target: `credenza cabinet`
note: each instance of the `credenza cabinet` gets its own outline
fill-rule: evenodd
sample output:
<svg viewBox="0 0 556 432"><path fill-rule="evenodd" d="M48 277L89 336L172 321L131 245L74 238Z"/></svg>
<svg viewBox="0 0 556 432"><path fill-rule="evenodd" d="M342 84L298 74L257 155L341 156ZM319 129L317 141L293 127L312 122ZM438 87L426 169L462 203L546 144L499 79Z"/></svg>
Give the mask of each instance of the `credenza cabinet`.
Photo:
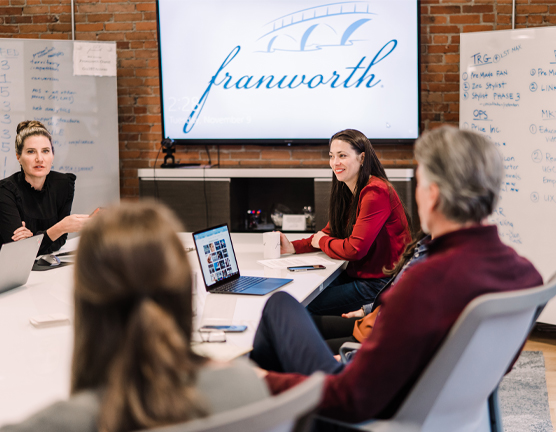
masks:
<svg viewBox="0 0 556 432"><path fill-rule="evenodd" d="M258 169L179 168L175 169L139 169L140 197L150 197L162 201L174 210L188 231L194 231L227 222L233 232L268 231L274 229L272 214L280 213L291 214L301 214L309 209L314 217L314 230L322 229L328 221L328 206L333 173L328 169ZM415 202L414 169L387 169L386 173L413 220L413 227L418 226ZM257 223L253 223L253 218L257 218Z"/></svg>

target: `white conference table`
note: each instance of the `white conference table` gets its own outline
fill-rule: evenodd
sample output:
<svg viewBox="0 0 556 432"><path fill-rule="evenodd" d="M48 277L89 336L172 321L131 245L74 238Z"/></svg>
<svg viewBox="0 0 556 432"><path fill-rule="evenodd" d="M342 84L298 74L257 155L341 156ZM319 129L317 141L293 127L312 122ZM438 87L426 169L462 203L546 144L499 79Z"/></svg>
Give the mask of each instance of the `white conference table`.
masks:
<svg viewBox="0 0 556 432"><path fill-rule="evenodd" d="M31 414L57 400L65 399L69 396L71 357L73 344L72 324L48 328L34 328L29 321L30 317L55 313L67 314L73 322L73 265L42 272L32 272L26 285L0 294L0 426L8 423L21 421ZM262 234L235 233L231 235L241 274L251 276L291 277L294 281L279 289L287 292L306 305L333 280L337 277L345 266L345 261L332 260L321 252L316 254L334 263L324 270L298 273L266 268L256 262L263 258ZM268 296L228 295L206 294L200 272L196 252L188 252L188 259L196 276L198 323L203 316L204 305L216 300L217 305L234 303L230 317L233 324L247 324L248 330L243 333L233 334L227 333L227 344L211 344L211 350L219 349L227 353L236 348L246 351L250 349L261 313ZM194 245L190 234L183 233L179 235L187 248ZM62 251L76 249L78 237L68 241ZM291 239L303 238L307 235L287 235Z"/></svg>

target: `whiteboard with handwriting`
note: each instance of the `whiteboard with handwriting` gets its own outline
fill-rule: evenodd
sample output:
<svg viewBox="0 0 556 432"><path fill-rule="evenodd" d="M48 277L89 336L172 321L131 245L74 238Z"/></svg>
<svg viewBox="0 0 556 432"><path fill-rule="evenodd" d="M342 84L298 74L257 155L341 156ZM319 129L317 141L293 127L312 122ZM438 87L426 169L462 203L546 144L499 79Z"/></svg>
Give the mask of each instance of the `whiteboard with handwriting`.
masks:
<svg viewBox="0 0 556 432"><path fill-rule="evenodd" d="M95 208L119 201L119 170L116 77L73 76L73 41L65 41L0 39L0 178L5 178L20 169L15 154L16 127L20 121L32 119L41 121L52 134L55 155L53 169L62 172L72 172L77 176L75 196L72 213L91 213Z"/></svg>
<svg viewBox="0 0 556 432"><path fill-rule="evenodd" d="M489 136L504 156L505 176L498 206L490 221L497 224L500 237L524 256L531 260L541 273L545 281L556 272L556 27L540 28L461 34L460 103L460 128L473 130ZM556 303L551 301L541 316L540 321L556 324Z"/></svg>

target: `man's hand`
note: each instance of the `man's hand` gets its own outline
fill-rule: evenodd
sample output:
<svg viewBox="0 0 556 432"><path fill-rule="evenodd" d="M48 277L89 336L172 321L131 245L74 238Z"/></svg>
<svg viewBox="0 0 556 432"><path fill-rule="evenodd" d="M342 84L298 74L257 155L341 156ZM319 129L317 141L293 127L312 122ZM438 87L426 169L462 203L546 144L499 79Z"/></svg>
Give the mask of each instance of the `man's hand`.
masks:
<svg viewBox="0 0 556 432"><path fill-rule="evenodd" d="M346 313L343 313L342 316L344 318L360 318L364 317L364 313L362 309L358 309L358 310Z"/></svg>

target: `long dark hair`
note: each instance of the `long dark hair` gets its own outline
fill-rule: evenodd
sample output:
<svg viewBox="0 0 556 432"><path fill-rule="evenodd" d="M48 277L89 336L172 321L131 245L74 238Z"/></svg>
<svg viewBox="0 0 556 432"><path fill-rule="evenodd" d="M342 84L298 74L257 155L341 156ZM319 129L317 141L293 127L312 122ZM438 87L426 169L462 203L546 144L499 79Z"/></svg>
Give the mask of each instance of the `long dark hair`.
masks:
<svg viewBox="0 0 556 432"><path fill-rule="evenodd" d="M74 291L75 314L71 393L89 389L104 389L99 416L98 430L102 432L120 432L151 428L179 422L206 415L206 411L195 390L196 372L205 360L193 353L190 346L192 327L192 299L190 271L183 246L176 232L182 228L168 209L155 202L123 203L120 207L108 209L96 215L82 231L75 264Z"/></svg>
<svg viewBox="0 0 556 432"><path fill-rule="evenodd" d="M349 143L358 155L364 153L363 163L360 169L354 194L345 183L337 180L335 174L333 174L329 211L329 224L331 232L331 236L337 238L348 238L351 234L356 220L358 203L361 190L366 186L369 181L370 176L374 176L383 180L388 183L388 179L384 169L367 137L362 133L356 130L350 129L346 129L335 134L330 138L329 147L334 140L339 140Z"/></svg>

